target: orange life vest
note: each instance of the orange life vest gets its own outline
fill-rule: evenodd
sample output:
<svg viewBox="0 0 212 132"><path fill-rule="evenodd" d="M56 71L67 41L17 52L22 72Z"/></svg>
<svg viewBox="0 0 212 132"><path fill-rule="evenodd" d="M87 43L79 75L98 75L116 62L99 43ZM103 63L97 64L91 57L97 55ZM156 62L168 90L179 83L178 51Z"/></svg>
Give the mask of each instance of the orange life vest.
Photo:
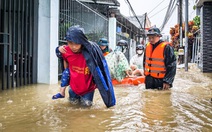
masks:
<svg viewBox="0 0 212 132"><path fill-rule="evenodd" d="M149 75L155 78L164 78L166 71L164 60L164 50L166 46L169 43L165 42L163 42L159 44L154 50L155 51L151 51L153 50L153 47L149 42L146 47L145 57L146 55L145 62L145 69L144 73L146 76Z"/></svg>

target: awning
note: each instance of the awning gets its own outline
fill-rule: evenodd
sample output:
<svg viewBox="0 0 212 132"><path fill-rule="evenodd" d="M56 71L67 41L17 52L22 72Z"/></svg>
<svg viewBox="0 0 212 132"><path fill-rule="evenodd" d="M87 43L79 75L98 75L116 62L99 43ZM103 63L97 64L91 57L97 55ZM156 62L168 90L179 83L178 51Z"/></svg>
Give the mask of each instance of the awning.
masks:
<svg viewBox="0 0 212 132"><path fill-rule="evenodd" d="M91 3L100 4L107 5L116 6L120 6L120 3L116 0L78 0L81 2Z"/></svg>

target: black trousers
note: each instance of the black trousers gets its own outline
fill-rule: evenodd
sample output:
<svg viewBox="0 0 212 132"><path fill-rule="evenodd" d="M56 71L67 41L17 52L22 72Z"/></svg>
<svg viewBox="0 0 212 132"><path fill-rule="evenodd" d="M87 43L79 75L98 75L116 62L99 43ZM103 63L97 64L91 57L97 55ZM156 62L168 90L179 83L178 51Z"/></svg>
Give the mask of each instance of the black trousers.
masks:
<svg viewBox="0 0 212 132"><path fill-rule="evenodd" d="M145 77L145 85L146 89L157 89L162 90L163 86L163 79L160 79L152 77L148 75L148 76Z"/></svg>

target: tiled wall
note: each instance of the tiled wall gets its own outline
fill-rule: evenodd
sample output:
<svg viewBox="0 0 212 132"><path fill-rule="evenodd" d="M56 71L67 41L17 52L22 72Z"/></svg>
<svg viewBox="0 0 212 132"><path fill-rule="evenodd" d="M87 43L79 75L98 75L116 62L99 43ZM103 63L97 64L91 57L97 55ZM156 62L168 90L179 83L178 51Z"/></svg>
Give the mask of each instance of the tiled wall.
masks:
<svg viewBox="0 0 212 132"><path fill-rule="evenodd" d="M203 30L203 36L202 34L203 38L202 37L203 41L203 67L202 71L205 72L211 72L212 74L212 2L205 2L203 5L203 14L202 12L203 16L202 15L203 19L203 24L202 22Z"/></svg>

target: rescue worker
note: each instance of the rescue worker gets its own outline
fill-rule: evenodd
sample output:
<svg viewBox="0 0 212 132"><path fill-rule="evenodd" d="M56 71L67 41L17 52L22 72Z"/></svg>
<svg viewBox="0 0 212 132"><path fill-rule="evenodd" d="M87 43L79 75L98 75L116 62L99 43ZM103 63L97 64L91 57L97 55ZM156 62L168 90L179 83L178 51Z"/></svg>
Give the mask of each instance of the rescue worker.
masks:
<svg viewBox="0 0 212 132"><path fill-rule="evenodd" d="M97 45L98 44L102 51L104 56L105 56L110 53L111 50L109 49L108 42L106 38L102 38L98 41Z"/></svg>
<svg viewBox="0 0 212 132"><path fill-rule="evenodd" d="M136 55L133 56L130 60L130 67L132 70L132 76L144 76L143 67L144 50L144 46L140 44L136 46Z"/></svg>
<svg viewBox="0 0 212 132"><path fill-rule="evenodd" d="M172 47L167 43L169 42L165 42L162 40L160 40L161 35L162 36L159 29L157 28L153 28L149 29L147 34L149 42L147 43L145 51L144 60L144 73L146 77L145 82L146 89L152 89L167 90L172 87L172 83L173 83L176 72L176 58L175 56L173 47Z"/></svg>

